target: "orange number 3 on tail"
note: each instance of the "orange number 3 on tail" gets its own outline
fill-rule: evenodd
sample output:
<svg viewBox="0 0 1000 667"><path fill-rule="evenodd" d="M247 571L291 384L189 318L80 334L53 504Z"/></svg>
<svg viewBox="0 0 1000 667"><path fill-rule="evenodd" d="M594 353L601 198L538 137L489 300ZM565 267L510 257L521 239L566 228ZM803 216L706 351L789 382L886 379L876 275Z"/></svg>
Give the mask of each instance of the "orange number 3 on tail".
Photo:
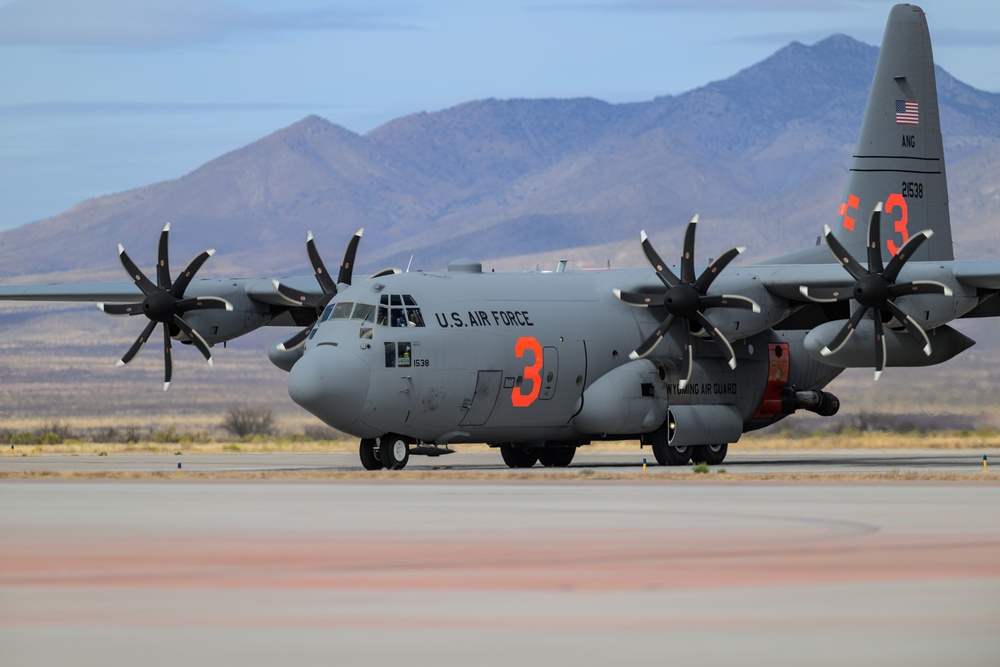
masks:
<svg viewBox="0 0 1000 667"><path fill-rule="evenodd" d="M885 213L890 214L894 209L899 208L901 212L899 219L895 221L894 226L895 231L901 235L902 241L898 247L893 239L887 240L887 247L890 253L895 256L901 248L909 239L909 235L907 227L908 223L908 210L906 201L901 193L892 193L886 200Z"/></svg>

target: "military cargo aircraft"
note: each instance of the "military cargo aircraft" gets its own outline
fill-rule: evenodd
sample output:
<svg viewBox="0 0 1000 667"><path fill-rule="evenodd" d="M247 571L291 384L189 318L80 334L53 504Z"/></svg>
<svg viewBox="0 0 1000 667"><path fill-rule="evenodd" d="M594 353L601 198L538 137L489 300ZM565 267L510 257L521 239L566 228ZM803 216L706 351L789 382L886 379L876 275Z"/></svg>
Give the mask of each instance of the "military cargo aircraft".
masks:
<svg viewBox="0 0 1000 667"><path fill-rule="evenodd" d="M820 245L753 266L728 267L742 249L728 250L704 268L695 263L697 215L687 227L675 272L643 231L639 240L650 267L599 271L568 270L485 273L478 261L457 259L442 272L386 270L360 280L352 272L362 232L350 239L336 279L328 272L310 233L305 248L315 276L295 279L194 280L211 251L199 254L175 280L168 261L168 224L161 233L154 282L119 245L120 260L133 282L0 287L2 299L94 301L109 315L145 316L148 324L118 364L128 364L162 323L167 387L171 379L171 341L193 344L211 364L211 346L266 325L305 327L271 345L269 359L288 373L288 391L294 401L332 427L358 437L361 463L367 469L403 469L411 454L442 455L461 443L490 443L511 468L569 465L578 447L600 439L638 439L662 465L681 465L693 460L719 465L744 432L769 426L800 409L828 416L838 411L839 399L823 390L844 368L873 367L876 381L886 367L931 365L947 361L974 343L947 323L958 318L999 315L1000 261L954 261L933 59L924 13L918 6L896 5L891 11L842 202Z"/></svg>

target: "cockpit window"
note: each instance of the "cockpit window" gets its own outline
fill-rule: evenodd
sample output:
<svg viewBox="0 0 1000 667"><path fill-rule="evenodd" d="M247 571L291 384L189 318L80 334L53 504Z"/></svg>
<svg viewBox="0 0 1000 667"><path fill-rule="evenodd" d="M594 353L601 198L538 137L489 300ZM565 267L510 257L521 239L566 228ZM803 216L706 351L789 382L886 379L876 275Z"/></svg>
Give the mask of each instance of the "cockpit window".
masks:
<svg viewBox="0 0 1000 667"><path fill-rule="evenodd" d="M324 322L330 318L332 310L333 310L334 306L333 304L327 306L318 322Z"/></svg>
<svg viewBox="0 0 1000 667"><path fill-rule="evenodd" d="M331 317L333 319L349 319L354 306L354 302L341 302L334 305Z"/></svg>
<svg viewBox="0 0 1000 667"><path fill-rule="evenodd" d="M409 326L420 327L424 327L424 322L419 308L407 308L406 311Z"/></svg>
<svg viewBox="0 0 1000 667"><path fill-rule="evenodd" d="M391 295L383 294L380 298L380 305L377 309L377 317L375 321L379 326L404 327L424 327L425 323L420 310L414 298L410 295L401 295L395 294ZM358 318L357 310L354 318Z"/></svg>
<svg viewBox="0 0 1000 667"><path fill-rule="evenodd" d="M352 319L360 320L371 323L375 321L375 306L370 304L358 303L355 307L353 314Z"/></svg>

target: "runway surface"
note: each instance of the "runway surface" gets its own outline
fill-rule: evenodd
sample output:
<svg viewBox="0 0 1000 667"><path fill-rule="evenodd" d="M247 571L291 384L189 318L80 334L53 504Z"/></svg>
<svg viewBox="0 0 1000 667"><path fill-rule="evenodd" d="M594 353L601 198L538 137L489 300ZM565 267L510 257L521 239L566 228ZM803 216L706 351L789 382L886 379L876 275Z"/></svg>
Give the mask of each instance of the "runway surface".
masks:
<svg viewBox="0 0 1000 667"><path fill-rule="evenodd" d="M296 452L238 453L188 455L146 454L8 456L0 458L0 472L167 472L176 470L179 462L187 472L221 473L234 471L253 472L362 472L357 452L300 453ZM734 446L722 466L727 474L824 473L883 473L894 472L977 473L983 470L983 456L987 455L996 470L1000 470L1000 449L968 450L808 450L769 452L741 451ZM668 467L658 466L650 450L611 451L584 447L580 449L569 470L591 469L607 475L641 473L643 460L647 459L647 474L652 476L692 471L690 466ZM439 457L411 456L405 471L432 471L436 470L509 473L497 450L459 448L455 453ZM528 470L536 474L550 473L554 470L536 466Z"/></svg>
<svg viewBox="0 0 1000 667"><path fill-rule="evenodd" d="M0 483L0 663L6 666L69 664L79 665L276 664L314 665L709 664L772 665L994 665L1000 650L1000 483L690 483L676 480L543 482L403 481L382 473L375 481L7 480Z"/></svg>

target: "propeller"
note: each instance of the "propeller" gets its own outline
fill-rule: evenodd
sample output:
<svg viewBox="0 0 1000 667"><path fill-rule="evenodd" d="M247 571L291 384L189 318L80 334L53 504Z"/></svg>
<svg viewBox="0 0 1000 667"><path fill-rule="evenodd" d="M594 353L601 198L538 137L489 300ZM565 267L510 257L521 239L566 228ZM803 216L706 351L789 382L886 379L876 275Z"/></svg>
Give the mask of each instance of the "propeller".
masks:
<svg viewBox="0 0 1000 667"><path fill-rule="evenodd" d="M646 357L656 348L667 333L678 321L686 322L679 389L685 388L690 380L693 362L692 333L702 333L713 341L727 359L730 368L736 368L736 358L730 343L714 324L705 316L704 311L711 308L735 308L760 312L760 306L750 298L737 295L707 295L707 291L719 274L744 248L732 248L716 259L696 279L694 259L695 236L698 218L695 214L686 228L681 265L680 279L670 270L652 246L645 231L641 231L641 243L645 256L667 289L663 296L614 290L615 296L628 305L639 307L663 307L669 313L653 333L629 355L632 360Z"/></svg>
<svg viewBox="0 0 1000 667"><path fill-rule="evenodd" d="M873 311L876 362L875 381L879 379L884 369L886 360L886 342L884 336L884 326L895 318L916 338L924 343L923 352L930 357L931 344L926 333L917 322L895 305L895 299L902 296L921 294L940 294L951 297L953 291L946 285L937 281L921 280L903 283L895 282L901 270L923 242L932 236L933 231L929 229L913 234L889 261L888 265L884 265L881 256L881 218L884 203L878 202L869 220L867 253L868 267L862 266L838 241L828 225L824 225L824 234L830 251L856 282L850 291L834 288L800 287L800 293L812 301L819 303L835 303L853 299L858 305L850 319L827 346L820 351L823 356L833 355L846 344L861 321L869 311Z"/></svg>
<svg viewBox="0 0 1000 667"><path fill-rule="evenodd" d="M171 347L171 336L183 331L206 359L209 365L213 364L212 355L205 339L182 318L183 314L194 310L215 309L233 310L232 305L223 298L211 296L185 298L185 293L197 271L215 251L210 249L197 255L175 281L171 280L168 257L169 222L162 229L159 240L156 270L156 283L152 282L129 257L122 245L118 245L119 257L126 271L145 296L141 302L120 304L97 303L98 308L111 315L132 316L143 314L150 320L141 334L116 365L123 366L133 359L149 339L158 324L163 324L165 373L164 392L169 388L172 374Z"/></svg>
<svg viewBox="0 0 1000 667"><path fill-rule="evenodd" d="M319 295L300 291L282 284L277 280L273 280L274 287L283 298L297 306L312 307L316 312L316 318L306 327L277 347L284 351L294 349L304 343L313 327L330 301L338 293L338 284L351 285L353 269L358 246L364 230L362 227L352 237L348 243L336 282L332 279L319 254L311 230L307 235L306 247L311 266L322 291Z"/></svg>

